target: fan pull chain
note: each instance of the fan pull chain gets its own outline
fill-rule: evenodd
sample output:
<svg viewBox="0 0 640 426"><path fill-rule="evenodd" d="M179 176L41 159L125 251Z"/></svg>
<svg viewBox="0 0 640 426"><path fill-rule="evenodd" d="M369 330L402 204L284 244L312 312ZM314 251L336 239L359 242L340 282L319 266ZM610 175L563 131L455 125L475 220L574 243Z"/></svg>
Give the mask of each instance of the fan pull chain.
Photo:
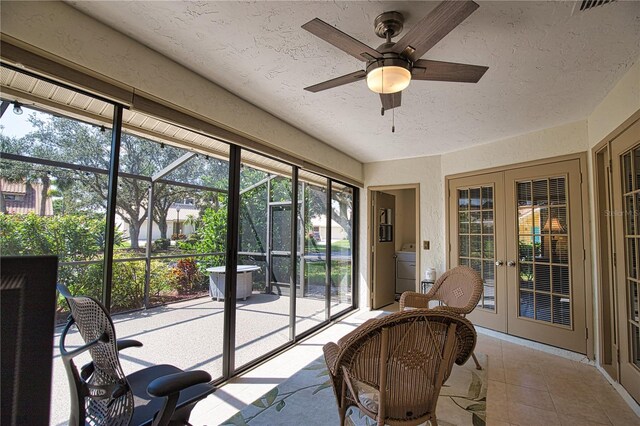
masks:
<svg viewBox="0 0 640 426"><path fill-rule="evenodd" d="M395 107L392 111L392 133L395 133Z"/></svg>

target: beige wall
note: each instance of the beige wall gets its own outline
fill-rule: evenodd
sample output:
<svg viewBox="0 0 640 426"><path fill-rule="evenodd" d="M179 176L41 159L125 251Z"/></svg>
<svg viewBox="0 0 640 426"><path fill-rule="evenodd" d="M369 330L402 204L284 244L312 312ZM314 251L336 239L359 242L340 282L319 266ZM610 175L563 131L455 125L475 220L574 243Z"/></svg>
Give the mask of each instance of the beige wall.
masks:
<svg viewBox="0 0 640 426"><path fill-rule="evenodd" d="M607 95L603 101L597 106L588 118L589 145L592 147L596 145L628 118L640 109L640 57L636 62Z"/></svg>
<svg viewBox="0 0 640 426"><path fill-rule="evenodd" d="M359 181L363 181L363 169L361 163L251 104L171 60L61 2L24 2L3 1L0 28L2 33L51 53L59 57L108 77L135 89L201 115L223 126L243 133L284 151Z"/></svg>
<svg viewBox="0 0 640 426"><path fill-rule="evenodd" d="M453 174L506 165L586 151L588 148L587 121L583 120L551 128L541 130L458 151L453 152L442 155L442 172L444 176Z"/></svg>

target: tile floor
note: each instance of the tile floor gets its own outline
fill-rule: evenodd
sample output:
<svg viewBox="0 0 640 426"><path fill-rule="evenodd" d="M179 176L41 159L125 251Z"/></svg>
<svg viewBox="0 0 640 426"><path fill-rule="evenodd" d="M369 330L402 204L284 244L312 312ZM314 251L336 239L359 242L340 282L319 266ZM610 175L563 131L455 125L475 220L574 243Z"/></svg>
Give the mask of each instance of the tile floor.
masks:
<svg viewBox="0 0 640 426"><path fill-rule="evenodd" d="M593 366L479 333L477 351L487 354L489 358L489 378L487 412L487 425L567 425L576 426L599 425L615 425L623 426L640 425L640 419L598 370ZM369 318L380 315L379 311L355 313L344 320L314 336L281 355L224 385L208 398L196 406L191 417L192 425L216 425L222 422L281 382L288 378L301 368L322 354L322 346L327 342L336 340Z"/></svg>
<svg viewBox="0 0 640 426"><path fill-rule="evenodd" d="M481 334L480 333L476 350L488 355L489 363L489 382L487 400L487 424L499 426L506 425L569 425L573 426L600 425L618 425L623 426L640 425L640 420L614 388L596 368L588 364L575 361Z"/></svg>

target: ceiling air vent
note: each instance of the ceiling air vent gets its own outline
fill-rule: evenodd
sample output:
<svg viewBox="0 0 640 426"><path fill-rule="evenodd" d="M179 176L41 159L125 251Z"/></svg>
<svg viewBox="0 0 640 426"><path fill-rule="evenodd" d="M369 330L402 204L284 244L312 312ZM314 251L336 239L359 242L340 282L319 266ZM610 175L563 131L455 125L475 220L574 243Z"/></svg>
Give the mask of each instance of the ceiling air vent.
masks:
<svg viewBox="0 0 640 426"><path fill-rule="evenodd" d="M579 6L579 11L583 11L591 9L595 7L600 6L614 1L616 0L583 0L578 2Z"/></svg>

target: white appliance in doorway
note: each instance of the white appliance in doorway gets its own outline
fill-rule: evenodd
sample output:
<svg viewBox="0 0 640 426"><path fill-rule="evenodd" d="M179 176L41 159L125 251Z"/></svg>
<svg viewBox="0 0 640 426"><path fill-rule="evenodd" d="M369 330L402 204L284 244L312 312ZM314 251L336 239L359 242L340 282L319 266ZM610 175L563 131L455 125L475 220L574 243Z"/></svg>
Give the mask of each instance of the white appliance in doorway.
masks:
<svg viewBox="0 0 640 426"><path fill-rule="evenodd" d="M395 257L396 261L395 274L395 294L401 294L405 291L416 291L416 260L415 243L406 243L402 245L401 250L396 252Z"/></svg>

